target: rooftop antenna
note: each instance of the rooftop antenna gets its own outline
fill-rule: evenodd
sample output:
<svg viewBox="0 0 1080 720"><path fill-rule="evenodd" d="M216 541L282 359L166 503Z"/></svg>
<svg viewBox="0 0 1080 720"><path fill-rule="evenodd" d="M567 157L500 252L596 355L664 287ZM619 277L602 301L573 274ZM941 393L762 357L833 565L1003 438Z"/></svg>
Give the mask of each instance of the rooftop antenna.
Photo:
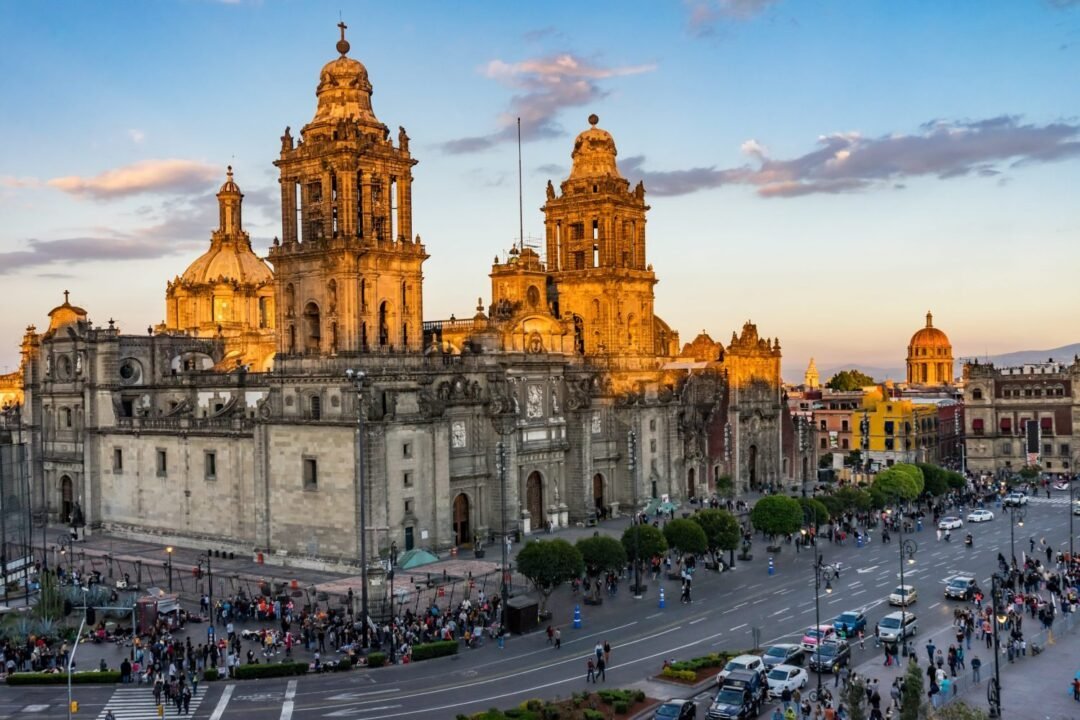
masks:
<svg viewBox="0 0 1080 720"><path fill-rule="evenodd" d="M524 251L523 210L522 177L522 160L521 137L521 120L518 116L517 123L518 166L519 194L519 233L520 251Z"/></svg>

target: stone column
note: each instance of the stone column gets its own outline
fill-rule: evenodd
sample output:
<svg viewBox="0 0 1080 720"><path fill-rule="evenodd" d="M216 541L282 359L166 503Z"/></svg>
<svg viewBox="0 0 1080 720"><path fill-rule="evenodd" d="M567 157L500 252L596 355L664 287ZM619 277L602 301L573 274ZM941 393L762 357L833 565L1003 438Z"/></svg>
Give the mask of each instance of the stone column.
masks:
<svg viewBox="0 0 1080 720"><path fill-rule="evenodd" d="M296 211L296 188L295 181L290 178L280 178L282 202L282 241L285 243L297 241Z"/></svg>
<svg viewBox="0 0 1080 720"><path fill-rule="evenodd" d="M373 226L372 177L371 173L361 171L361 178L359 181L359 187L362 193L360 210L361 214L361 222L362 236L369 240L373 239Z"/></svg>
<svg viewBox="0 0 1080 720"><path fill-rule="evenodd" d="M399 225L399 232L407 241L413 241L412 221L411 212L412 212L411 201L411 175L406 176L398 179L398 203Z"/></svg>
<svg viewBox="0 0 1080 720"><path fill-rule="evenodd" d="M337 223L339 236L353 238L356 234L355 180L355 172L344 172L336 175L338 188L336 204L337 210Z"/></svg>

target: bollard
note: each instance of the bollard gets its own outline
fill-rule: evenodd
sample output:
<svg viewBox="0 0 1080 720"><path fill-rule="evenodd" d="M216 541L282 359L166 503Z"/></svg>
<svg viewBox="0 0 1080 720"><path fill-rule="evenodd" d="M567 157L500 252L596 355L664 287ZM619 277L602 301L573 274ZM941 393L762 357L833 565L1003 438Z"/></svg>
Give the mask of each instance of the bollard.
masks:
<svg viewBox="0 0 1080 720"><path fill-rule="evenodd" d="M659 593L659 608L662 609L666 607L665 598L665 592L662 586Z"/></svg>
<svg viewBox="0 0 1080 720"><path fill-rule="evenodd" d="M582 623L580 607L579 605L575 605L573 617L573 629L579 629L582 627Z"/></svg>
<svg viewBox="0 0 1080 720"><path fill-rule="evenodd" d="M774 561L772 557L769 557L768 562L768 569L767 571L769 576L775 575Z"/></svg>
<svg viewBox="0 0 1080 720"><path fill-rule="evenodd" d="M917 519L916 530L920 533L923 529L923 524L921 519L919 519L918 521Z"/></svg>
<svg viewBox="0 0 1080 720"><path fill-rule="evenodd" d="M856 536L857 544L857 548L862 548L864 544L863 540L863 536L860 534Z"/></svg>

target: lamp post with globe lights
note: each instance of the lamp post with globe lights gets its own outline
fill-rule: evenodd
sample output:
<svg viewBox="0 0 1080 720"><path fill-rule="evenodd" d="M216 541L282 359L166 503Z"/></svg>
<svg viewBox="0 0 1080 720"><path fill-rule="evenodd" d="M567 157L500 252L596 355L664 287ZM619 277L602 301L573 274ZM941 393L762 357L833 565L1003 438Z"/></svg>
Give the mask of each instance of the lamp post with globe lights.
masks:
<svg viewBox="0 0 1080 720"><path fill-rule="evenodd" d="M357 416L356 451L356 476L359 489L359 511L361 590L361 631L362 647L366 649L369 645L368 594L367 520L368 510L366 492L366 483L364 463L364 421L363 392L366 373L349 368L345 372L346 378L354 387L356 395Z"/></svg>

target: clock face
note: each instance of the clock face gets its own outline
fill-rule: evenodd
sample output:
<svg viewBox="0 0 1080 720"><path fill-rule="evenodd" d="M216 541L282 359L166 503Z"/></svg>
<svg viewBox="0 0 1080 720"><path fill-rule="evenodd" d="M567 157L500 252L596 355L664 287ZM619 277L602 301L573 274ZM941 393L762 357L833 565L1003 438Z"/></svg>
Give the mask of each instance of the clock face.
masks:
<svg viewBox="0 0 1080 720"><path fill-rule="evenodd" d="M530 385L527 390L527 401L526 414L528 419L537 419L543 417L543 390L541 386L537 385Z"/></svg>
<svg viewBox="0 0 1080 720"><path fill-rule="evenodd" d="M452 434L452 448L464 448L467 444L467 436L465 422L463 421L454 421L451 428Z"/></svg>

